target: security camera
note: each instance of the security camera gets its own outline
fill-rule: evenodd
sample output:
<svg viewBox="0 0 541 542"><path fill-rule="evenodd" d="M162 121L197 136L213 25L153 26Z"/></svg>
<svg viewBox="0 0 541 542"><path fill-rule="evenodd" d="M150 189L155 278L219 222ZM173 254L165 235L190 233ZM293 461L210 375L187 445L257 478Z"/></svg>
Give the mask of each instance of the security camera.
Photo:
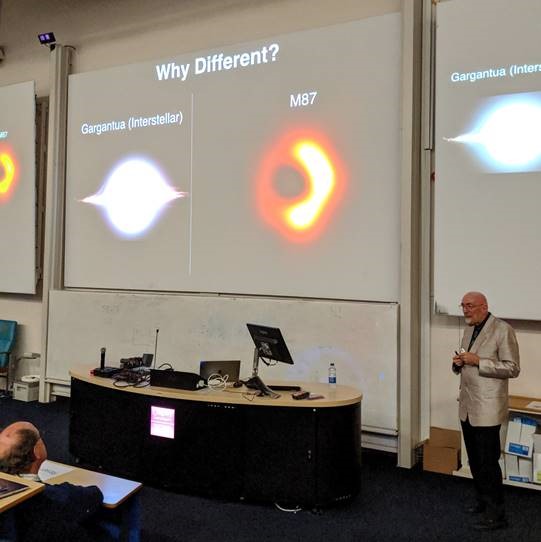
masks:
<svg viewBox="0 0 541 542"><path fill-rule="evenodd" d="M38 34L38 39L41 45L45 45L49 47L52 51L55 47L56 39L53 32L46 32L48 33Z"/></svg>

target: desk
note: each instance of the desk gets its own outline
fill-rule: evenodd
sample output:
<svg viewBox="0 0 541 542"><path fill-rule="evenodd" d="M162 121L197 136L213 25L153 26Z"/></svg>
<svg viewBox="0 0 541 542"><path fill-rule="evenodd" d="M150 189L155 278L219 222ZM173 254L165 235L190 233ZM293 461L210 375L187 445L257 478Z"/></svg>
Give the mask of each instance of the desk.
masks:
<svg viewBox="0 0 541 542"><path fill-rule="evenodd" d="M81 486L96 486L103 492L103 506L108 509L115 509L123 505L120 509L119 526L118 533L114 533L116 539L128 542L137 542L140 537L140 506L137 492L143 487L141 483L109 475L51 461L46 461L40 470L42 476L42 470L47 474L46 483L54 485L66 482Z"/></svg>
<svg viewBox="0 0 541 542"><path fill-rule="evenodd" d="M67 482L72 484L86 487L96 485L102 492L104 497L103 506L107 508L113 509L117 507L128 499L142 487L142 483L129 480L97 472L91 471L77 467L64 465L53 461L48 461L42 465L42 468L53 471L59 467L62 471L69 469L56 475L47 478L46 483L55 485Z"/></svg>
<svg viewBox="0 0 541 542"><path fill-rule="evenodd" d="M176 491L229 499L242 499L308 507L327 506L355 495L359 491L361 394L353 388L341 385L331 390L327 385L312 383L303 385L310 391L323 394L326 399L295 401L288 392L277 399L248 396L235 390L227 391L200 390L190 391L151 387L143 388L116 388L110 379L97 378L90 374L91 367L79 367L71 370L70 433L70 452L83 463L106 469L110 472ZM150 435L151 406L169 409L174 413L174 439Z"/></svg>
<svg viewBox="0 0 541 542"><path fill-rule="evenodd" d="M45 486L41 483L24 479L17 476L7 474L2 472L0 474L0 478L26 485L28 489L14 494L8 497L0 499L0 513L7 511L18 504L30 498L43 490Z"/></svg>
<svg viewBox="0 0 541 542"><path fill-rule="evenodd" d="M44 484L30 480L23 479L17 476L11 475L4 473L0 473L1 478L26 485L28 489L14 494L8 497L0 499L0 541L8 540L17 541L17 533L15 517L13 508L44 490Z"/></svg>

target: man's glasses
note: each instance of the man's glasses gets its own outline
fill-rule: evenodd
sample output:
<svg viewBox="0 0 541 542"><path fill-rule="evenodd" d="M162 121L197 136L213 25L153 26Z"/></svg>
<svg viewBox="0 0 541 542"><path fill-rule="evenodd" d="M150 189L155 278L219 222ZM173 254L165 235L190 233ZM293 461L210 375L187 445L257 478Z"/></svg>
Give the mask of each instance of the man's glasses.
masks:
<svg viewBox="0 0 541 542"><path fill-rule="evenodd" d="M481 305L476 305L472 303L460 303L458 307L464 310L464 309L471 310L480 306Z"/></svg>

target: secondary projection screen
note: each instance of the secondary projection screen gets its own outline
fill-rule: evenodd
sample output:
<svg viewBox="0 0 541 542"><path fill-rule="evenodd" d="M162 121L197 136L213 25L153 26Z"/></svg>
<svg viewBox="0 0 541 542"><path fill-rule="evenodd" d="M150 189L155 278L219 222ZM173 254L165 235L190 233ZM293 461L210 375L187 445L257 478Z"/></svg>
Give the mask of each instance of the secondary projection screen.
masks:
<svg viewBox="0 0 541 542"><path fill-rule="evenodd" d="M399 192L400 14L392 14L213 50L70 76L67 157L65 286L73 287L236 293L388 301L398 300L399 266Z"/></svg>
<svg viewBox="0 0 541 542"><path fill-rule="evenodd" d="M35 294L36 199L35 168L36 153L35 140L35 106L34 81L0 87L0 243L1 255L0 292Z"/></svg>
<svg viewBox="0 0 541 542"><path fill-rule="evenodd" d="M541 3L529 0L509 2L505 0L455 0L437 4L436 106L435 257L435 298L439 312L461 314L458 305L464 292L476 289L487 293L492 311L505 318L541 319L541 290L538 285L541 274L541 214L538 207L541 197L541 58L539 52L539 22L541 18Z"/></svg>

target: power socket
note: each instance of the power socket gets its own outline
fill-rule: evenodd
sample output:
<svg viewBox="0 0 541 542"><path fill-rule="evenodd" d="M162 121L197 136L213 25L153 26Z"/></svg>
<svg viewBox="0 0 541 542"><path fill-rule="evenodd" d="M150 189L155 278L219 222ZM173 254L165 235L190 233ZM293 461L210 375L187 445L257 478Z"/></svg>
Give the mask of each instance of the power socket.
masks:
<svg viewBox="0 0 541 542"><path fill-rule="evenodd" d="M22 354L21 358L26 359L35 359L40 357L42 355L39 353L30 352L26 352Z"/></svg>

